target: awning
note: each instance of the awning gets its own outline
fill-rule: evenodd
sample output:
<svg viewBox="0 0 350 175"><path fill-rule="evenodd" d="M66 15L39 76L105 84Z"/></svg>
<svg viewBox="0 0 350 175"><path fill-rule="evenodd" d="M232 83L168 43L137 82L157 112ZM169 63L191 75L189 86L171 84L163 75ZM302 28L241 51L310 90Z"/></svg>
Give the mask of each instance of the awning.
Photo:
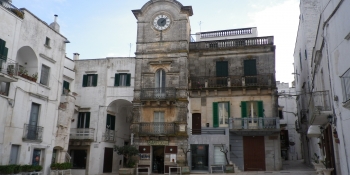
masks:
<svg viewBox="0 0 350 175"><path fill-rule="evenodd" d="M310 137L319 137L321 136L320 125L313 125L309 126L307 133L307 136Z"/></svg>

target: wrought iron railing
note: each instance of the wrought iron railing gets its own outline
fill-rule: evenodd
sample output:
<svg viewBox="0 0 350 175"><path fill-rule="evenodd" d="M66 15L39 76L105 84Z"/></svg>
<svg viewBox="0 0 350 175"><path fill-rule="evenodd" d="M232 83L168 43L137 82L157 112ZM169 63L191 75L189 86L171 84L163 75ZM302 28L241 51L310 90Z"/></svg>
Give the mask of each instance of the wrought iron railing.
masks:
<svg viewBox="0 0 350 175"><path fill-rule="evenodd" d="M70 133L70 139L83 140L94 140L94 135L95 129L93 128L71 128Z"/></svg>
<svg viewBox="0 0 350 175"><path fill-rule="evenodd" d="M114 142L115 140L115 135L116 135L114 130L106 129L105 133L103 133L103 135L104 141L109 142Z"/></svg>
<svg viewBox="0 0 350 175"><path fill-rule="evenodd" d="M141 100L147 100L164 99L175 99L176 97L176 89L171 87L165 88L167 87L162 87L164 88L142 88L141 91Z"/></svg>
<svg viewBox="0 0 350 175"><path fill-rule="evenodd" d="M199 129L191 129L191 134L194 135L226 135L225 128L203 128Z"/></svg>
<svg viewBox="0 0 350 175"><path fill-rule="evenodd" d="M44 127L39 126L35 125L24 124L23 136L23 140L28 140L41 142L42 140L42 136Z"/></svg>
<svg viewBox="0 0 350 175"><path fill-rule="evenodd" d="M349 69L339 78L341 78L343 93L343 103L348 102L350 99L350 69Z"/></svg>
<svg viewBox="0 0 350 175"><path fill-rule="evenodd" d="M138 133L138 135L172 135L176 134L177 131L179 131L179 126L175 123L157 122L148 122L146 123L141 123L134 125L134 132Z"/></svg>
<svg viewBox="0 0 350 175"><path fill-rule="evenodd" d="M217 37L230 36L241 35L252 34L252 28L242 28L240 29L223 30L219 31L205 32L201 32L200 35L201 38L210 38Z"/></svg>
<svg viewBox="0 0 350 175"><path fill-rule="evenodd" d="M11 76L16 76L18 75L18 71L19 67L17 62L13 60L9 59L1 59L0 57L0 73L5 74Z"/></svg>
<svg viewBox="0 0 350 175"><path fill-rule="evenodd" d="M272 40L274 40L273 36L269 36L267 37L261 37L247 38L239 39L221 40L211 41L191 42L190 45L190 50L213 49L222 48L230 48L246 46L252 46L269 45L273 45L274 41Z"/></svg>
<svg viewBox="0 0 350 175"><path fill-rule="evenodd" d="M277 116L276 118L270 117L269 118L265 117L257 117L253 118L230 118L229 120L230 129L239 130L246 130L244 129L251 130L263 130L274 129L278 129L280 128L279 124L280 125L279 119Z"/></svg>
<svg viewBox="0 0 350 175"><path fill-rule="evenodd" d="M13 5L7 1L5 0L0 0L0 5L4 7L4 8L8 10L17 16L22 19L24 18L24 14L21 10L17 8Z"/></svg>
<svg viewBox="0 0 350 175"><path fill-rule="evenodd" d="M317 91L312 93L313 103L316 110L321 111L330 111L331 109L330 99L329 95L329 91Z"/></svg>
<svg viewBox="0 0 350 175"><path fill-rule="evenodd" d="M196 89L211 88L232 87L251 87L256 86L265 87L263 86L269 87L274 86L276 85L274 79L273 74L262 74L264 75L248 76L242 76L236 75L238 76L218 77L190 77L189 89Z"/></svg>

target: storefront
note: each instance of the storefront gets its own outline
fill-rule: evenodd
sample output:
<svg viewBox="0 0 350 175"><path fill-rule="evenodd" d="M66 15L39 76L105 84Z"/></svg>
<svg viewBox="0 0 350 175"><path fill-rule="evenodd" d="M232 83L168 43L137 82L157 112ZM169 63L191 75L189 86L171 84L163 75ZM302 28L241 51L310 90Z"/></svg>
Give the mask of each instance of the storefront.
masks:
<svg viewBox="0 0 350 175"><path fill-rule="evenodd" d="M191 170L193 171L197 170L201 170L208 171L208 157L209 145L191 145Z"/></svg>

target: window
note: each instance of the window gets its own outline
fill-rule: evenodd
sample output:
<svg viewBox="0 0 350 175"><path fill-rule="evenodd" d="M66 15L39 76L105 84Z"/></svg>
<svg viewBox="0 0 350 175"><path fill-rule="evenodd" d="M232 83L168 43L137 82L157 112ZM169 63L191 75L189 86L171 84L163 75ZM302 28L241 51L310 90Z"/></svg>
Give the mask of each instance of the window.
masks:
<svg viewBox="0 0 350 175"><path fill-rule="evenodd" d="M257 76L256 78L257 74L256 61L255 59L251 59L249 60L244 60L244 68L245 84L247 86L251 86L256 85L257 81Z"/></svg>
<svg viewBox="0 0 350 175"><path fill-rule="evenodd" d="M164 112L154 112L154 126L153 130L154 128L154 133L157 134L162 134L164 131Z"/></svg>
<svg viewBox="0 0 350 175"><path fill-rule="evenodd" d="M115 74L115 79L114 86L130 86L131 74L121 73L119 74Z"/></svg>
<svg viewBox="0 0 350 175"><path fill-rule="evenodd" d="M90 112L79 112L78 119L77 129L78 128L89 128L90 120Z"/></svg>
<svg viewBox="0 0 350 175"><path fill-rule="evenodd" d="M305 61L307 58L307 50L305 48Z"/></svg>
<svg viewBox="0 0 350 175"><path fill-rule="evenodd" d="M106 128L110 130L115 130L115 116L108 114L107 115Z"/></svg>
<svg viewBox="0 0 350 175"><path fill-rule="evenodd" d="M4 64L5 61L6 63L8 53L8 49L9 48L5 47L6 43L7 42L1 39L0 40L0 69L1 69L3 64Z"/></svg>
<svg viewBox="0 0 350 175"><path fill-rule="evenodd" d="M83 85L81 86L86 87L95 87L97 86L98 76L97 74L86 74L88 75L83 75Z"/></svg>
<svg viewBox="0 0 350 175"><path fill-rule="evenodd" d="M278 112L279 118L282 119L283 119L283 113L282 109L279 109Z"/></svg>
<svg viewBox="0 0 350 175"><path fill-rule="evenodd" d="M53 149L52 157L51 164L58 162L57 161L58 153L58 149Z"/></svg>
<svg viewBox="0 0 350 175"><path fill-rule="evenodd" d="M213 105L213 127L227 127L228 125L228 120L230 117L230 103L228 102L214 102Z"/></svg>
<svg viewBox="0 0 350 175"><path fill-rule="evenodd" d="M50 38L46 37L45 44L45 46L50 46Z"/></svg>
<svg viewBox="0 0 350 175"><path fill-rule="evenodd" d="M343 96L343 103L348 102L350 99L350 69L349 69L340 77L341 79L342 84Z"/></svg>
<svg viewBox="0 0 350 175"><path fill-rule="evenodd" d="M32 165L40 165L42 164L41 159L42 161L42 150L40 149L34 149L33 152L32 161Z"/></svg>
<svg viewBox="0 0 350 175"><path fill-rule="evenodd" d="M217 61L216 64L216 76L219 77L227 77L228 75L228 61Z"/></svg>
<svg viewBox="0 0 350 175"><path fill-rule="evenodd" d="M71 159L72 163L72 168L75 169L84 169L86 168L87 154L87 150L70 150Z"/></svg>
<svg viewBox="0 0 350 175"><path fill-rule="evenodd" d="M264 117L263 101L242 101L241 104L241 117L244 118L249 118Z"/></svg>
<svg viewBox="0 0 350 175"><path fill-rule="evenodd" d="M10 84L9 82L0 82L0 95L7 96L8 96Z"/></svg>
<svg viewBox="0 0 350 175"><path fill-rule="evenodd" d="M27 132L27 138L25 139L32 140L38 140L39 138L39 134L38 136L39 131L38 127L39 119L39 113L40 105L35 103L32 103L30 116Z"/></svg>
<svg viewBox="0 0 350 175"><path fill-rule="evenodd" d="M300 66L301 72L302 70L302 57L301 52L299 52Z"/></svg>
<svg viewBox="0 0 350 175"><path fill-rule="evenodd" d="M162 69L158 69L160 70L157 70L156 74L155 87L158 88L165 88L166 76L165 71Z"/></svg>
<svg viewBox="0 0 350 175"><path fill-rule="evenodd" d="M50 67L46 66L47 65L42 65L41 73L40 84L42 84L48 86L49 76L50 71Z"/></svg>
<svg viewBox="0 0 350 175"><path fill-rule="evenodd" d="M223 147L220 145L215 145L214 148L214 164L217 165L224 165L226 164L225 159L225 154L219 150Z"/></svg>
<svg viewBox="0 0 350 175"><path fill-rule="evenodd" d="M9 162L10 165L13 165L18 163L18 158L20 147L19 145L11 145L10 161Z"/></svg>
<svg viewBox="0 0 350 175"><path fill-rule="evenodd" d="M63 81L63 94L65 94L65 90L69 90L70 83L66 81Z"/></svg>

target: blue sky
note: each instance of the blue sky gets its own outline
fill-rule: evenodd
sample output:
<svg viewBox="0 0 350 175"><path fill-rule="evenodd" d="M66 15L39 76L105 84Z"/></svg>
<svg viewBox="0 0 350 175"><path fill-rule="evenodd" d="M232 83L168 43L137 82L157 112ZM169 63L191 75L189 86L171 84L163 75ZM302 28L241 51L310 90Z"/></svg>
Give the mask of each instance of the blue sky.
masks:
<svg viewBox="0 0 350 175"><path fill-rule="evenodd" d="M130 10L139 9L149 0L101 0L97 1L87 0L12 0L13 5L19 8L26 8L41 19L49 24L54 21L54 14L58 14L58 22L61 28L61 33L68 38L71 43L67 45L66 53L68 57L72 58L73 53L80 53L80 59L90 59L97 58L134 56L136 37L136 19ZM207 0L178 0L185 6L192 6L194 14L190 19L192 32L219 30L249 27L257 27L259 36L275 36L276 54L276 76L278 81L287 82L293 82L293 55L298 25L299 9L299 0ZM199 24L201 21L201 29Z"/></svg>

